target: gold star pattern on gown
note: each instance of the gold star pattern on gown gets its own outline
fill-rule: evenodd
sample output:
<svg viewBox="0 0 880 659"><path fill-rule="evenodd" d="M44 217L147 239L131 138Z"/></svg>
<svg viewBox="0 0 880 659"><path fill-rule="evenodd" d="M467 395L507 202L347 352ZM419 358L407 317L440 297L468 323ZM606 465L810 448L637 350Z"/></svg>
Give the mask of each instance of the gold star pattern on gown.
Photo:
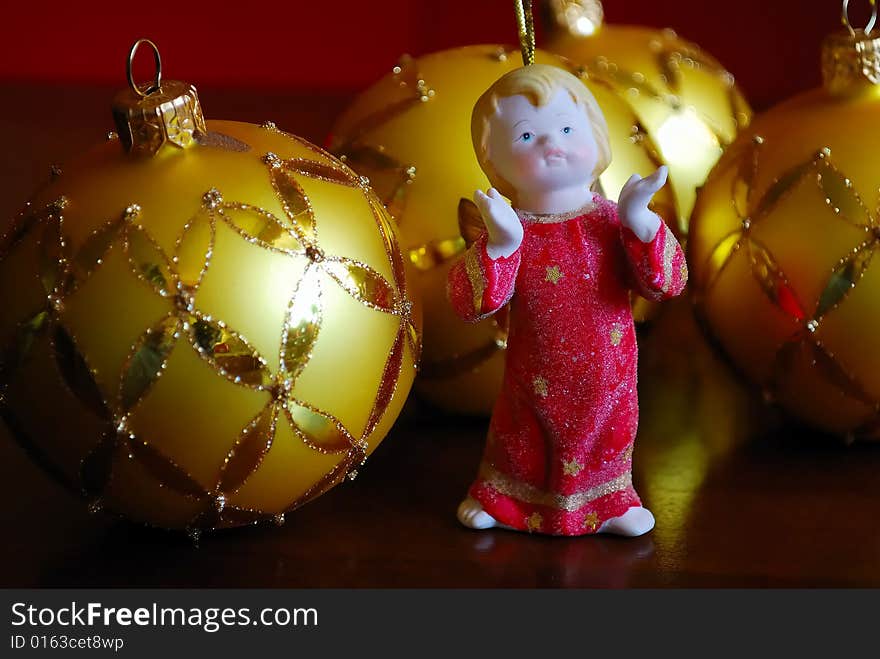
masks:
<svg viewBox="0 0 880 659"><path fill-rule="evenodd" d="M554 265L546 267L546 272L545 281L551 282L555 285L565 276L558 265Z"/></svg>
<svg viewBox="0 0 880 659"><path fill-rule="evenodd" d="M535 394L542 397L546 397L548 394L548 381L544 378L540 376L536 376L533 380L533 390Z"/></svg>
<svg viewBox="0 0 880 659"><path fill-rule="evenodd" d="M590 530L595 531L598 526L598 516L596 512L591 512L587 514L584 520L584 526Z"/></svg>
<svg viewBox="0 0 880 659"><path fill-rule="evenodd" d="M619 324L614 324L611 329L609 335L611 344L616 347L620 344L622 339L623 335L622 329Z"/></svg>
<svg viewBox="0 0 880 659"><path fill-rule="evenodd" d="M576 476L580 473L584 466L575 459L573 459L569 461L563 461L563 471L565 475L572 476Z"/></svg>
<svg viewBox="0 0 880 659"><path fill-rule="evenodd" d="M527 527L530 532L539 531L543 523L543 518L540 513L534 512L527 518L526 523Z"/></svg>

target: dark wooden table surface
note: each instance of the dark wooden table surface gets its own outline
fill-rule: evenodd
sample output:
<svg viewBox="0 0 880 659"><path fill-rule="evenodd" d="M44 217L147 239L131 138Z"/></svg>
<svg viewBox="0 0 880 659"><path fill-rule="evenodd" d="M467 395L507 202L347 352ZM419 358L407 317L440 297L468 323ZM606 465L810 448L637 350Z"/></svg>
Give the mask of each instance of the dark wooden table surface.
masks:
<svg viewBox="0 0 880 659"><path fill-rule="evenodd" d="M651 326L640 330L641 424L634 457L635 486L658 520L655 531L636 540L609 537L549 538L503 531L472 532L457 525L454 512L477 467L487 421L447 416L411 397L400 420L358 477L288 516L285 527L267 525L206 534L196 549L184 534L152 530L86 513L85 507L33 465L4 429L0 430L0 587L130 586L229 587L874 587L880 585L880 446L844 444L798 427L756 399L711 352L694 325L686 299L668 304ZM35 186L46 177L49 163L69 158L103 136L109 127L111 89L0 85L0 134L5 153L0 164L0 217L10 218ZM283 128L320 142L349 96L204 90L200 92L207 116L258 122L270 118Z"/></svg>

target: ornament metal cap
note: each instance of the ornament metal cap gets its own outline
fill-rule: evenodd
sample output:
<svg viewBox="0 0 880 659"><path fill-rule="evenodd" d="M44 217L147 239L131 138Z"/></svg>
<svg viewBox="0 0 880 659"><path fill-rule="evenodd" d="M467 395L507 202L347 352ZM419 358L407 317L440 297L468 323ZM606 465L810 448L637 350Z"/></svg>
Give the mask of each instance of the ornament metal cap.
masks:
<svg viewBox="0 0 880 659"><path fill-rule="evenodd" d="M841 95L857 92L867 86L880 84L880 35L871 35L877 18L877 5L875 0L870 0L872 13L868 23L863 29L854 28L849 21L848 10L848 0L843 0L842 22L846 29L827 36L822 45L822 73L825 88L830 94Z"/></svg>
<svg viewBox="0 0 880 659"><path fill-rule="evenodd" d="M114 97L112 110L121 143L126 151L143 155L155 155L166 143L185 148L196 144L199 136L208 133L196 90L193 85L178 81L162 81L161 60L157 46L149 39L138 39L131 48L127 64L127 76L130 88L120 92ZM133 79L132 64L137 50L141 44L149 45L153 50L156 69L155 80L144 88L137 85Z"/></svg>

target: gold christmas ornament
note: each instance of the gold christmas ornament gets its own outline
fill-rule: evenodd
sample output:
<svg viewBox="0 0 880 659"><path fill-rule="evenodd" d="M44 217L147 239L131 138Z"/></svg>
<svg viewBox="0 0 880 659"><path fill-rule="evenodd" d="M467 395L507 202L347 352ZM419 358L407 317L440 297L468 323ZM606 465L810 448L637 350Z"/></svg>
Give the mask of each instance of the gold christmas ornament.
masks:
<svg viewBox="0 0 880 659"><path fill-rule="evenodd" d="M416 385L420 394L449 411L488 415L500 389L506 334L504 319L497 316L474 325L463 324L454 313L446 295L447 272L452 261L466 248L459 226L468 224L469 214L477 212L471 201L474 190L490 186L477 162L470 136L470 116L476 100L498 77L523 64L519 49L483 44L438 52L415 59L405 55L393 70L358 97L336 122L331 139L331 150L368 179L399 225L404 252L416 271L414 285L423 298L425 320L424 355ZM535 53L535 62L565 67L580 75L593 94L607 117L614 160L599 180L607 197L615 199L630 173L651 174L661 162L650 139L641 129L633 113L611 88L589 78L560 58L540 50ZM666 187L655 199L655 209L668 221L674 220L674 200Z"/></svg>
<svg viewBox="0 0 880 659"><path fill-rule="evenodd" d="M419 311L410 301L396 227L366 181L325 151L274 126L204 120L193 86L157 80L150 91L132 87L113 102L118 131L64 168L27 205L4 238L0 260L2 412L15 437L36 458L99 507L155 526L198 530L276 520L355 473L395 421L413 381L419 350Z"/></svg>
<svg viewBox="0 0 880 659"><path fill-rule="evenodd" d="M722 157L700 194L691 225L689 262L695 304L707 327L733 362L772 398L797 417L824 430L850 437L880 438L880 262L875 253L880 245L880 162L875 155L880 149L877 119L880 114L880 37L851 28L846 20L848 31L828 37L822 55L824 86L795 97L759 116Z"/></svg>
<svg viewBox="0 0 880 659"><path fill-rule="evenodd" d="M584 66L590 76L611 86L630 106L637 116L643 130L653 139L663 163L669 167L669 181L674 191L677 215L676 232L685 237L696 193L725 148L750 121L751 110L730 74L717 61L694 44L681 39L671 29L661 30L642 27L604 24L602 3L598 0L549 0L543 4L549 35L545 48Z"/></svg>

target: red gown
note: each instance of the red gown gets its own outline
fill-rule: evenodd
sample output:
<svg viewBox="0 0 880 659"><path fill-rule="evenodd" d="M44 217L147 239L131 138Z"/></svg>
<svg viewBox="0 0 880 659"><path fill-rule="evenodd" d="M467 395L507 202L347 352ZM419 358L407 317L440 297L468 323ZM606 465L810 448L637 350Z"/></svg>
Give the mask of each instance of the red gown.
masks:
<svg viewBox="0 0 880 659"><path fill-rule="evenodd" d="M493 260L487 256L485 232L453 266L449 274L449 298L458 314L467 321L479 321L510 302L510 327L502 391L494 407L482 462L469 493L499 522L521 530L558 535L581 535L595 532L603 522L641 504L631 479L632 451L638 423L637 375L637 347L629 293L633 289L648 299L657 301L678 295L687 283L687 269L682 249L665 223L650 243L642 243L630 229L620 226L616 204L597 195L587 208L568 214L541 216L518 213L525 229L522 244L510 257Z"/></svg>

